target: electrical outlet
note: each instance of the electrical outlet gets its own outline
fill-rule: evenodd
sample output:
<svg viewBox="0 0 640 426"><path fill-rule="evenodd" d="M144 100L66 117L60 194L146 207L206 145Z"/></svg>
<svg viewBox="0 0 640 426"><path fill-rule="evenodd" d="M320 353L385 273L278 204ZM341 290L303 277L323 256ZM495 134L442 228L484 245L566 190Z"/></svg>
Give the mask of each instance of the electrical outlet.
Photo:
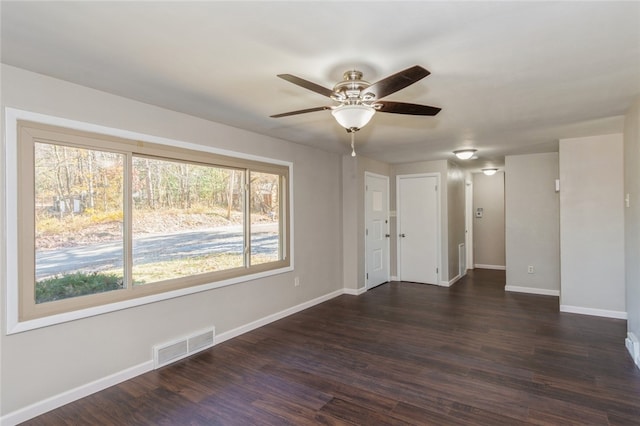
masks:
<svg viewBox="0 0 640 426"><path fill-rule="evenodd" d="M299 277L296 276L294 279L294 286L297 287L300 285L300 281Z"/></svg>
<svg viewBox="0 0 640 426"><path fill-rule="evenodd" d="M529 265L527 269L527 273L529 274L533 274L534 272L534 266L530 265Z"/></svg>

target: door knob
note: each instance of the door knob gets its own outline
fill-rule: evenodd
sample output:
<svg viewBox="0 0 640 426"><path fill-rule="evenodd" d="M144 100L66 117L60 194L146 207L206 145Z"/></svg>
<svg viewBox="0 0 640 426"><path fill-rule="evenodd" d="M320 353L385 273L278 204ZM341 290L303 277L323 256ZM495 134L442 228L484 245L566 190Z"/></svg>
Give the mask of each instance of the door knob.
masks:
<svg viewBox="0 0 640 426"><path fill-rule="evenodd" d="M385 237L388 238L390 237L390 234L385 234Z"/></svg>
<svg viewBox="0 0 640 426"><path fill-rule="evenodd" d="M403 238L405 237L405 234L403 233L398 235Z"/></svg>

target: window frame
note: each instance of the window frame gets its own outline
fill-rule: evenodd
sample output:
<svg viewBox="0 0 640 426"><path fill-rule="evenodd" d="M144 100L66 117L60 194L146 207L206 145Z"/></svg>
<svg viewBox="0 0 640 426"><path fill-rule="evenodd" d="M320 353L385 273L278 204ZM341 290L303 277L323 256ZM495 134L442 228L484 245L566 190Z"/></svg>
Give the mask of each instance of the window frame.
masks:
<svg viewBox="0 0 640 426"><path fill-rule="evenodd" d="M292 185L293 163L218 149L205 145L195 144L15 109L6 107L5 112L6 171L5 180L6 241L7 281L7 334L15 333L123 309L283 273L293 270L293 213ZM245 263L243 267L201 274L137 286L130 283L123 289L38 304L28 298L35 290L34 268L35 218L33 209L23 208L34 203L33 172L33 144L37 141L46 141L74 147L124 153L128 160L125 166L125 193L124 197L125 221L131 223L130 159L134 156L146 156L175 161L181 161L218 167L241 168L248 177L250 171L276 174L280 176L281 198L279 227L281 260L250 266L251 249L250 216L247 202L244 209ZM123 238L125 245L125 262L131 262L131 229L127 229ZM30 166L26 167L21 163L26 158L31 158ZM32 237L25 243L24 235ZM248 199L248 186L244 193ZM32 138L25 142L21 138Z"/></svg>

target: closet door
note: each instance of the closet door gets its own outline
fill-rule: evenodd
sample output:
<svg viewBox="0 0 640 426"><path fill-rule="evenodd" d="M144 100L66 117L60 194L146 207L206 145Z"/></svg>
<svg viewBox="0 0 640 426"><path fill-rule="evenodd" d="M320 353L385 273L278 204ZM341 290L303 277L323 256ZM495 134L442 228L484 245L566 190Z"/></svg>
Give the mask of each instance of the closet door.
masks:
<svg viewBox="0 0 640 426"><path fill-rule="evenodd" d="M439 284L439 272L438 268L439 260L439 208L438 175L405 175L398 177L397 183L398 245L398 271L400 280L422 283L433 284Z"/></svg>

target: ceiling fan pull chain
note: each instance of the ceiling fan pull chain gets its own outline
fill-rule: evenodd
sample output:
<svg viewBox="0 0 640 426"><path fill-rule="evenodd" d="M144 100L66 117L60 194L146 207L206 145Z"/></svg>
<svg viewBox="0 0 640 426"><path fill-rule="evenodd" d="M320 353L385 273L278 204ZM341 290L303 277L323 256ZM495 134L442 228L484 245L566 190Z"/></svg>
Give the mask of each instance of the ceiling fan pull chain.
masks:
<svg viewBox="0 0 640 426"><path fill-rule="evenodd" d="M356 156L355 150L354 146L355 132L351 132L351 145L352 151L351 156L354 157Z"/></svg>

